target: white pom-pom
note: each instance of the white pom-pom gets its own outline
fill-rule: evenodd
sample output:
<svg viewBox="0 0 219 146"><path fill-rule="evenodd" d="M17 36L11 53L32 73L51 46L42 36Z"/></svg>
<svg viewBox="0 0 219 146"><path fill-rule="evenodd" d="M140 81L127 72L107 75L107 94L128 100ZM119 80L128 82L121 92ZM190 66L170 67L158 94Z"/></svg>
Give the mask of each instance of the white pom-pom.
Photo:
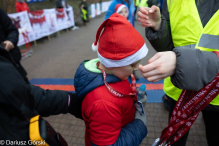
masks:
<svg viewBox="0 0 219 146"><path fill-rule="evenodd" d="M98 45L94 45L94 42L92 45L92 49L93 51L97 51L98 49Z"/></svg>

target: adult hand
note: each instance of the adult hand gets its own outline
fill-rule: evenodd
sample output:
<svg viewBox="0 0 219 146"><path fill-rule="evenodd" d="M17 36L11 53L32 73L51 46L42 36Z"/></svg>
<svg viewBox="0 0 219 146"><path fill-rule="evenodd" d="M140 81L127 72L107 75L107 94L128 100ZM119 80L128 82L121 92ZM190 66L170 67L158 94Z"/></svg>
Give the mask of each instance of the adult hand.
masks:
<svg viewBox="0 0 219 146"><path fill-rule="evenodd" d="M154 29L156 31L160 29L161 25L161 15L159 7L153 5L151 8L147 7L140 7L140 8L137 14L139 16L138 21L142 23L140 24L144 27L150 27Z"/></svg>
<svg viewBox="0 0 219 146"><path fill-rule="evenodd" d="M176 55L175 53L171 51L166 51L168 52L161 52L157 53L149 60L147 65L143 66L140 63L139 68L139 69L143 77L149 81L150 82L156 82L172 75L175 73L176 65Z"/></svg>
<svg viewBox="0 0 219 146"><path fill-rule="evenodd" d="M9 51L14 48L14 46L12 42L10 41L4 41L3 43L2 41L2 46L8 51Z"/></svg>

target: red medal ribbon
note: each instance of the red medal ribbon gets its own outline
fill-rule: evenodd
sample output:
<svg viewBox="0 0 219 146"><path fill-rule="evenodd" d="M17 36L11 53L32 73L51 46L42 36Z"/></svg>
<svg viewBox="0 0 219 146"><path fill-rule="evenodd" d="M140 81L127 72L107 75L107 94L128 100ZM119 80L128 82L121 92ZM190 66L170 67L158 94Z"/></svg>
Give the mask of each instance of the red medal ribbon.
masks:
<svg viewBox="0 0 219 146"><path fill-rule="evenodd" d="M100 69L102 71L105 85L109 92L113 95L119 97L129 96L133 96L133 98L136 102L137 100L137 95L136 86L136 82L135 78L133 74L131 74L131 78L132 82L131 87L132 93L127 94L123 94L123 93L117 91L110 86L106 81L106 77L107 75L105 71L99 68L99 66L100 62L96 62L98 63L96 64L98 69Z"/></svg>
<svg viewBox="0 0 219 146"><path fill-rule="evenodd" d="M158 142L159 145L163 143L163 142L167 140L167 146L169 146L175 142L185 134L190 128L195 121L199 114L201 110L203 110L219 93L219 73L215 78L214 80L213 80L203 88L196 92L197 91L191 91L183 90L178 100L171 116L170 121L167 127L162 131L159 143Z"/></svg>

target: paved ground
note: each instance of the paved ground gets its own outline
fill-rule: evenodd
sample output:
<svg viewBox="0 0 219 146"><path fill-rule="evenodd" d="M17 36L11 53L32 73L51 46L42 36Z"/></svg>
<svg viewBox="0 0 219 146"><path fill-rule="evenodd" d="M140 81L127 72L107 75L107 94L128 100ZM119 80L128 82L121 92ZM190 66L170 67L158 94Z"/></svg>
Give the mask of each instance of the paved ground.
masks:
<svg viewBox="0 0 219 146"><path fill-rule="evenodd" d="M91 19L91 22L87 26L83 26L79 23L76 25L80 26L80 29L73 31L65 32L63 31L59 37L52 37L50 41L44 38L38 42L38 46L33 48L33 56L22 60L21 62L27 71L29 79L36 78L74 78L74 75L77 68L82 61L88 59L96 58L97 54L92 51L91 46L95 39L96 30L104 19L104 15ZM69 114L65 115L59 114L61 115L47 117L46 119L57 131L61 133L66 140L70 146L84 146L84 135L85 127L83 121L75 118ZM154 140L160 136L162 129L166 127L168 122L167 118L169 113L165 109L163 103L147 103L145 109L147 117L148 122L147 127L149 132L146 138L142 142L141 146L151 146ZM186 146L207 146L205 135L205 129L201 113L190 130L190 134ZM143 64L147 64L148 59L153 56L156 52L151 46L145 38L146 43L149 48L149 53L146 58L143 59L141 63ZM141 27L137 21L136 23L136 28L141 34L145 39L144 32L144 28ZM141 76L139 72L136 73Z"/></svg>

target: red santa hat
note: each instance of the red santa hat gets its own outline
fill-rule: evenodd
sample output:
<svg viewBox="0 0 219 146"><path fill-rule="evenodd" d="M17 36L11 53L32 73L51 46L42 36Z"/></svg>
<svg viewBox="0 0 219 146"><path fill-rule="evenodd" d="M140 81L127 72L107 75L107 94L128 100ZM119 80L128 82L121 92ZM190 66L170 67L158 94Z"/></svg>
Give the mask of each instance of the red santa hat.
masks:
<svg viewBox="0 0 219 146"><path fill-rule="evenodd" d="M127 8L127 12L128 11L128 7L126 5L122 4L117 4L115 8L115 12L118 13L124 8Z"/></svg>
<svg viewBox="0 0 219 146"><path fill-rule="evenodd" d="M107 67L109 68L112 67L120 67L129 65L144 58L148 52L148 49L143 38L138 32L125 17L122 16L117 13L112 14L109 18L105 20L97 30L96 39L92 46L93 51L97 51L98 56L101 63Z"/></svg>

